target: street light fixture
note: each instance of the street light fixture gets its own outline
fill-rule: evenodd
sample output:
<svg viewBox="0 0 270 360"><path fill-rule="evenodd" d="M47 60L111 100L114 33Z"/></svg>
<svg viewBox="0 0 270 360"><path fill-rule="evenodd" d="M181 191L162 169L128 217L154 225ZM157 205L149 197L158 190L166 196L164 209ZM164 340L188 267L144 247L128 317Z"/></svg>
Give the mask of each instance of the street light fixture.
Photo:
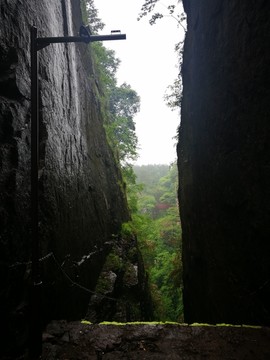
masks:
<svg viewBox="0 0 270 360"><path fill-rule="evenodd" d="M31 29L31 230L32 252L32 285L30 299L31 314L30 319L29 351L30 359L38 359L42 351L42 335L40 310L41 302L41 287L42 283L39 266L40 248L39 250L38 211L38 178L39 156L39 112L38 89L38 51L54 43L83 43L88 44L96 41L119 40L126 39L126 35L122 34L118 31L113 31L108 35L92 35L87 27L81 26L79 36L51 37L37 37L37 29L34 25Z"/></svg>

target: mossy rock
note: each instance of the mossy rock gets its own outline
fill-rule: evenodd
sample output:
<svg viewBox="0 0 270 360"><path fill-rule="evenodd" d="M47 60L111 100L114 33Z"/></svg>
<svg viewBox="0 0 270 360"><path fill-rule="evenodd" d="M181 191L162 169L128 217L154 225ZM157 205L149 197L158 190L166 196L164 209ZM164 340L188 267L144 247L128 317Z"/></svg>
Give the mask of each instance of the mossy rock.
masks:
<svg viewBox="0 0 270 360"><path fill-rule="evenodd" d="M129 288L138 285L138 266L131 263L127 263L126 266L125 273L123 279L123 285Z"/></svg>
<svg viewBox="0 0 270 360"><path fill-rule="evenodd" d="M130 261L133 262L137 262L138 260L138 249L136 247L132 247L128 252L127 256Z"/></svg>
<svg viewBox="0 0 270 360"><path fill-rule="evenodd" d="M120 256L113 252L111 252L107 257L104 266L104 271L108 271L110 270L114 272L117 272L123 269L124 263L123 265L123 260Z"/></svg>
<svg viewBox="0 0 270 360"><path fill-rule="evenodd" d="M117 276L114 272L110 271L106 272L102 272L99 278L98 282L96 286L95 292L102 295L106 294L111 293L113 292L115 283Z"/></svg>

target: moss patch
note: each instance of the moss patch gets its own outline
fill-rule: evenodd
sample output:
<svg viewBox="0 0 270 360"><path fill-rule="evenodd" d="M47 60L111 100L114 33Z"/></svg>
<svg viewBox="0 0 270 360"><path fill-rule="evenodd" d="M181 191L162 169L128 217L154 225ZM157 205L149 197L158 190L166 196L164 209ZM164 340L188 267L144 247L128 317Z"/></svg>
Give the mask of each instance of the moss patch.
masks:
<svg viewBox="0 0 270 360"><path fill-rule="evenodd" d="M113 252L111 252L107 257L104 266L104 271L108 271L111 270L114 272L120 271L123 267L123 261L121 257Z"/></svg>
<svg viewBox="0 0 270 360"><path fill-rule="evenodd" d="M99 325L113 325L117 326L134 325L162 325L167 325L184 326L189 327L187 326L196 327L202 327L206 326L213 327L229 327L242 328L240 327L246 328L250 328L259 329L263 328L261 326L249 325L238 325L228 324L222 323L224 324L219 324L213 325L215 324L199 323L192 323L192 324L173 322L168 321L162 322L157 321L149 322L128 322L124 323L120 322L113 322L103 321L105 322L100 322Z"/></svg>

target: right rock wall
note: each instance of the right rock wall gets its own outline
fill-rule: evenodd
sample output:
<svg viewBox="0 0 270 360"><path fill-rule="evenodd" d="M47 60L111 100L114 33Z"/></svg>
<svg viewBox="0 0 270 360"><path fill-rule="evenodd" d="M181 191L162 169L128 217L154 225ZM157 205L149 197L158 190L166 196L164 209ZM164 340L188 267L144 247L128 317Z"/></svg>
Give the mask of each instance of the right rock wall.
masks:
<svg viewBox="0 0 270 360"><path fill-rule="evenodd" d="M270 324L270 85L270 53L269 49L270 29L270 2L266 0L247 1L239 0L207 0L200 2L193 0L183 0L187 18L188 27L184 50L184 58L182 70L184 87L178 149L178 156L180 181L179 192L181 218L183 231L184 295L185 321L190 322Z"/></svg>

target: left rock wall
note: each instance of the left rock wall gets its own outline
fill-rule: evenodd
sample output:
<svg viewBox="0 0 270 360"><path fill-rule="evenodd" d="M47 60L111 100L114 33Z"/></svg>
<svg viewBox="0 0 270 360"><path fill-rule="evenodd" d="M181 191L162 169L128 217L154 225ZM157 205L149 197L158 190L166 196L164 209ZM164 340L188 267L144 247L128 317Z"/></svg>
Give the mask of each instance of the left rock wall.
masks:
<svg viewBox="0 0 270 360"><path fill-rule="evenodd" d="M41 258L45 257L41 262L43 282L43 322L55 318L80 318L85 312L91 294L75 287L71 287L66 275L89 289L94 289L100 272L111 245L115 242L122 223L129 220L126 199L121 189L121 175L106 140L94 78L89 47L83 44L55 44L39 51L40 135L40 162L39 177ZM8 347L24 345L27 337L28 290L31 270L30 205L30 28L35 23L40 37L76 35L82 22L80 0L49 0L45 1L25 0L2 0L0 4L0 179L0 260L1 302L0 317L4 334L0 334Z"/></svg>

